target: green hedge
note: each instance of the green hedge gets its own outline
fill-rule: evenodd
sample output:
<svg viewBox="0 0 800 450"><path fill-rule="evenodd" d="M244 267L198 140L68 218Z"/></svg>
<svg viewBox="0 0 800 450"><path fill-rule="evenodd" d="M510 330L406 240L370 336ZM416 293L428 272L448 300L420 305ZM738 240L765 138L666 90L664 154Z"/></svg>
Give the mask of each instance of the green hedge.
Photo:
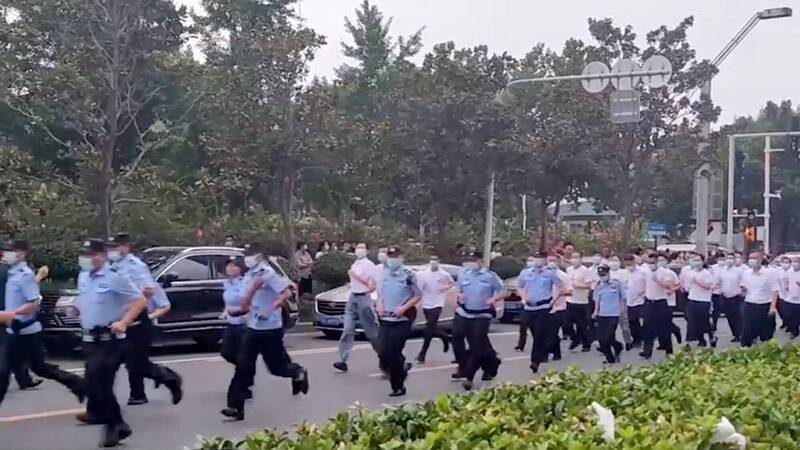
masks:
<svg viewBox="0 0 800 450"><path fill-rule="evenodd" d="M715 353L709 352L676 354L666 362L636 369L606 370L591 374L572 368L562 373L550 373L526 385L504 385L468 394L446 394L432 401L369 412L364 410L339 414L323 425L300 424L294 432L268 431L253 434L241 442L217 438L201 442L197 448L205 450L238 449L256 450L345 449L421 449L440 450L517 449L597 449L618 450L727 449L732 447L709 443L717 423L723 415L748 439L748 449L797 449L800 444L800 392L797 388L800 375L800 351L795 345L782 349L772 342L761 347ZM613 441L605 441L589 406L594 400L615 413L616 435Z"/></svg>
<svg viewBox="0 0 800 450"><path fill-rule="evenodd" d="M518 276L521 271L525 266L524 262L521 260L516 258L505 256L500 256L491 260L490 265L490 269L498 275L503 280Z"/></svg>
<svg viewBox="0 0 800 450"><path fill-rule="evenodd" d="M312 278L332 288L341 286L345 284L349 281L348 271L355 260L355 255L341 252L333 252L323 256L316 261L312 270Z"/></svg>

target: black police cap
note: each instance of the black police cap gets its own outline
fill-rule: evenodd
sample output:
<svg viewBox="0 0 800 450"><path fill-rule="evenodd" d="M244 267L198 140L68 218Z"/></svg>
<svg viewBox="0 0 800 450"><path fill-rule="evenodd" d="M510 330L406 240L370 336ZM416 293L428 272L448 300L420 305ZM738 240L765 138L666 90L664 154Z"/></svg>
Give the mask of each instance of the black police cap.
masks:
<svg viewBox="0 0 800 450"><path fill-rule="evenodd" d="M89 239L84 241L81 248L84 253L102 253L106 252L106 244L103 240L97 239Z"/></svg>
<svg viewBox="0 0 800 450"><path fill-rule="evenodd" d="M598 275L603 276L608 275L610 271L610 267L607 265L603 264L603 265L598 266L597 271Z"/></svg>
<svg viewBox="0 0 800 450"><path fill-rule="evenodd" d="M107 245L110 247L115 247L121 245L129 245L133 242L129 233L122 232L111 238L110 238Z"/></svg>
<svg viewBox="0 0 800 450"><path fill-rule="evenodd" d="M262 254L262 255L266 253L266 249L264 245L257 242L256 242L245 245L244 250L245 255L253 255Z"/></svg>
<svg viewBox="0 0 800 450"><path fill-rule="evenodd" d="M483 255L482 251L476 250L465 253L464 258L464 259L471 260L475 260L482 259Z"/></svg>
<svg viewBox="0 0 800 450"><path fill-rule="evenodd" d="M403 252L401 248L396 246L392 246L387 249L387 257L395 257L400 256L404 253Z"/></svg>

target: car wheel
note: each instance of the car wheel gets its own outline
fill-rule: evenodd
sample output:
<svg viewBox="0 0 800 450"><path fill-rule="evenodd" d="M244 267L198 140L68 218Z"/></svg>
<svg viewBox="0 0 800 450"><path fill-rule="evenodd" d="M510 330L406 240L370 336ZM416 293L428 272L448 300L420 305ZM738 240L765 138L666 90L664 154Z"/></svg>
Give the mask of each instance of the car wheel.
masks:
<svg viewBox="0 0 800 450"><path fill-rule="evenodd" d="M329 339L339 339L341 336L342 332L337 330L321 330L324 336Z"/></svg>
<svg viewBox="0 0 800 450"><path fill-rule="evenodd" d="M221 332L211 332L209 333L200 335L196 335L192 337L193 341L204 349L211 351L215 351L219 349L221 341Z"/></svg>

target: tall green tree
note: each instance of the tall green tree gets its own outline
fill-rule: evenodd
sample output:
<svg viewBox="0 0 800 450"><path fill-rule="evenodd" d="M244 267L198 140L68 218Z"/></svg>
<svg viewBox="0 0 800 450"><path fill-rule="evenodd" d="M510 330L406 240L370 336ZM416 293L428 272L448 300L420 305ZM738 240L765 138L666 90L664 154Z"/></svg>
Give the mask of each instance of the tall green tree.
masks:
<svg viewBox="0 0 800 450"><path fill-rule="evenodd" d="M78 178L60 177L59 181L99 205L101 232L111 234L114 206L135 200L125 196L127 182L134 174L148 153L160 147L162 138L168 131L167 124L158 118L158 108L165 102L164 91L167 82L161 75L162 64L173 56L184 43L185 10L166 0L84 0L46 1L13 0L2 5L15 11L14 19L0 21L0 31L4 44L0 49L0 81L2 85L1 103L57 145L60 157L70 160L79 171Z"/></svg>

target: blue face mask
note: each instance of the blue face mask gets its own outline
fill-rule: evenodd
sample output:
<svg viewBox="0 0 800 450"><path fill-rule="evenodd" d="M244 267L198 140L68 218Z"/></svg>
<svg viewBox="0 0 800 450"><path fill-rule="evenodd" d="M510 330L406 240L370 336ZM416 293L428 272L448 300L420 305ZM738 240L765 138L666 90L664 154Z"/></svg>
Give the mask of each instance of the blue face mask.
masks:
<svg viewBox="0 0 800 450"><path fill-rule="evenodd" d="M402 263L401 262L398 258L388 258L386 262L388 268L392 270L395 270L400 267Z"/></svg>

